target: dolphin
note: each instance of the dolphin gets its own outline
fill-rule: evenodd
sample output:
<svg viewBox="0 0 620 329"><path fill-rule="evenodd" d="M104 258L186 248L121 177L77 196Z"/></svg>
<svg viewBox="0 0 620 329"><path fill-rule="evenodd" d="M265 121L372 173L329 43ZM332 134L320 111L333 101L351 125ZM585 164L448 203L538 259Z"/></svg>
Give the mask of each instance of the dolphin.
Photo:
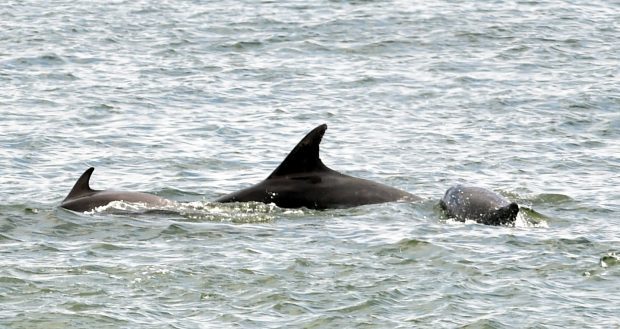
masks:
<svg viewBox="0 0 620 329"><path fill-rule="evenodd" d="M494 225L513 224L519 211L519 206L515 203L508 200L499 194L484 188L459 185L455 185L448 189L440 202L440 206L449 216L461 221L470 220L474 220L479 223L489 225Z"/></svg>
<svg viewBox="0 0 620 329"><path fill-rule="evenodd" d="M264 180L253 186L222 196L214 201L219 202L251 202L275 203L280 208L298 208L303 207L314 209L346 208L369 204L373 204L397 201L421 201L421 198L410 193L375 182L346 175L331 169L324 165L319 156L319 145L327 128L327 124L322 124L311 131L301 140L278 167Z"/></svg>
<svg viewBox="0 0 620 329"><path fill-rule="evenodd" d="M75 211L81 212L93 210L97 207L104 206L113 201L123 201L133 203L142 203L150 207L169 205L172 201L150 194L138 192L117 191L109 190L94 190L89 187L89 180L95 168L91 167L84 172L77 181L70 192L60 205L63 208Z"/></svg>

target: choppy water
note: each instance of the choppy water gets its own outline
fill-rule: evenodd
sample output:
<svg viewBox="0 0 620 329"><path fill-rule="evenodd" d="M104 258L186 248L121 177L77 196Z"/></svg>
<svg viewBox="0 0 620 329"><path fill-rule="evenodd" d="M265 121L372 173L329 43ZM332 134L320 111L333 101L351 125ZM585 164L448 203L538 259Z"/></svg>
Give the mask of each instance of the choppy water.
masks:
<svg viewBox="0 0 620 329"><path fill-rule="evenodd" d="M0 4L0 328L41 328L372 327L468 327L479 328L538 327L620 327L620 257L620 191L620 4L616 1L547 1L152 1L11 1ZM258 204L218 205L208 201L266 178L305 133L322 122L330 125L322 145L322 160L335 170L402 188L429 200L421 204L394 203L331 211L289 210ZM435 203L446 189L457 182L489 187L532 209L513 227L492 227L443 219ZM188 203L171 212L132 211L132 205L116 204L129 212L77 214L56 207L88 165L96 167L92 187L145 191Z"/></svg>

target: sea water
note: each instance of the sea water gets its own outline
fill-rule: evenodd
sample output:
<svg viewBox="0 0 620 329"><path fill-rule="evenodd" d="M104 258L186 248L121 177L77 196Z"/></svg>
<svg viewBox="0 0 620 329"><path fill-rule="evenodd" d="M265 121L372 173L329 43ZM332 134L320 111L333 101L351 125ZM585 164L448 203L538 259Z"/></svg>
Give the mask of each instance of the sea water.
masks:
<svg viewBox="0 0 620 329"><path fill-rule="evenodd" d="M492 328L607 328L620 326L620 204L620 4L616 1L211 1L8 1L0 5L0 308L0 328ZM425 199L419 203L391 203L336 210L283 209L258 203L218 204L211 201L222 195L252 185L267 177L306 133L323 122L329 126L321 145L321 159L332 169L406 190ZM436 205L446 189L457 183L485 187L503 194L525 208L514 226L493 227L447 219ZM81 173L91 166L97 167L90 182L93 188L150 192L179 202L172 210L153 211L120 202L86 213L75 213L58 207Z"/></svg>

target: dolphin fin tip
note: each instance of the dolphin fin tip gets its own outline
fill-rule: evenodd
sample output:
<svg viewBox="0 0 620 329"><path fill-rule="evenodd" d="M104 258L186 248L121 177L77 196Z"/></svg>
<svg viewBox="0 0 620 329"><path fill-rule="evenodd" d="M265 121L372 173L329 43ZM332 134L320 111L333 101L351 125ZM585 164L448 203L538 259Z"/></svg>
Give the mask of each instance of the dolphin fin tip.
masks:
<svg viewBox="0 0 620 329"><path fill-rule="evenodd" d="M88 193L94 191L90 187L89 182L92 174L95 168L93 167L89 167L78 179L71 190L67 196L63 201Z"/></svg>
<svg viewBox="0 0 620 329"><path fill-rule="evenodd" d="M271 174L267 179L279 176L283 176L291 174L324 170L328 168L321 162L319 155L321 140L327 128L327 124L323 123L313 129L303 137L283 161Z"/></svg>

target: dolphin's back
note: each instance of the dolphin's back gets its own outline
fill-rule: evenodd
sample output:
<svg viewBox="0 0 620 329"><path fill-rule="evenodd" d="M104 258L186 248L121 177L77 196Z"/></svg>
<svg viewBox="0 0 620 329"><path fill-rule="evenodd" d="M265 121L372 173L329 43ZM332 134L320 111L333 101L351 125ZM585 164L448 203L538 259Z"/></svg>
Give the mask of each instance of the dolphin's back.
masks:
<svg viewBox="0 0 620 329"><path fill-rule="evenodd" d="M286 176L267 179L253 186L224 196L215 201L220 202L247 202L251 201L267 203L273 203L282 208L296 208L305 207L311 209L323 209L346 208L370 204L398 201L420 201L419 197L404 191L372 181L349 176L336 172L321 172Z"/></svg>
<svg viewBox="0 0 620 329"><path fill-rule="evenodd" d="M121 201L131 203L140 203L150 207L163 206L171 202L170 201L152 194L138 192L120 191L106 190L96 192L90 195L63 201L61 207L71 210L80 212L89 211L99 207L107 205L111 202L116 201Z"/></svg>
<svg viewBox="0 0 620 329"><path fill-rule="evenodd" d="M163 206L172 202L152 194L137 192L120 191L106 190L94 190L90 188L89 182L94 169L91 167L84 172L76 182L72 189L60 205L63 208L80 212L89 211L99 207L104 206L114 201L122 201L132 203L141 203L150 206Z"/></svg>
<svg viewBox="0 0 620 329"><path fill-rule="evenodd" d="M320 158L320 142L328 126L323 124L310 131L295 147L275 170L263 181L253 186L223 196L215 201L220 202L247 202L251 201L267 203L274 203L281 208L295 208L304 207L314 209L345 208L368 204L372 204L402 200L417 201L422 199L404 191L375 182L342 174L325 166Z"/></svg>

